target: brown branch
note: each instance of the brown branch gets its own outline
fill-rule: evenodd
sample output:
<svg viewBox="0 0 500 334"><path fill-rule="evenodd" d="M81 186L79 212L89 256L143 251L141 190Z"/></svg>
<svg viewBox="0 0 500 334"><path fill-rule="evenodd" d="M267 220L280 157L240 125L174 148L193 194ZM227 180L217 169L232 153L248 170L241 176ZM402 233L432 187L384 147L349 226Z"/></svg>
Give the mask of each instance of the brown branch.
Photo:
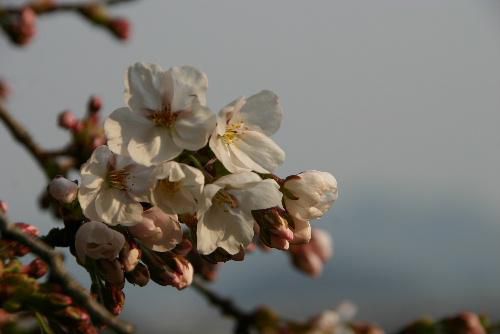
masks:
<svg viewBox="0 0 500 334"><path fill-rule="evenodd" d="M8 111L1 103L0 106L0 118L3 122L14 138L16 140L23 146L24 146L42 168L45 170L47 163L47 158L44 154L44 150L35 142L29 133L24 126L17 121Z"/></svg>
<svg viewBox="0 0 500 334"><path fill-rule="evenodd" d="M35 10L38 15L43 14L47 14L65 12L77 12L89 6L89 5L96 4L106 6L110 6L132 2L137 0L105 0L103 1L87 1L79 3L64 3L56 4L52 6L40 6L36 3L28 3L23 6L6 6L0 8L0 12L3 12L11 14L20 13L22 9L28 6Z"/></svg>
<svg viewBox="0 0 500 334"><path fill-rule="evenodd" d="M254 322L254 316L252 313L248 313L242 310L229 299L221 297L201 283L199 279L195 277L191 286L202 295L213 305L219 308L222 313L233 318L237 321L236 333L247 333L249 328L251 327Z"/></svg>
<svg viewBox="0 0 500 334"><path fill-rule="evenodd" d="M123 334L128 334L133 333L133 327L132 325L120 320L107 311L104 307L91 297L91 296L69 273L64 265L64 258L63 254L56 251L40 240L23 232L8 222L7 218L2 214L0 214L0 230L2 237L6 237L29 247L32 252L38 256L49 265L51 276L62 284L67 294L74 299L77 304L85 308L95 322L106 325L118 333Z"/></svg>

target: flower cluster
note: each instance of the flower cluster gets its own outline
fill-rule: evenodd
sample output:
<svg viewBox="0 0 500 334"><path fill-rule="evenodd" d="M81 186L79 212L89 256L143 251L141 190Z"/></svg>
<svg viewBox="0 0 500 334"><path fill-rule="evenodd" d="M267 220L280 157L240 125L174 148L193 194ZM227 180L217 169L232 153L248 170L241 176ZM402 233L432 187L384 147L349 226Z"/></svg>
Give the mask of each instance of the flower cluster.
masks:
<svg viewBox="0 0 500 334"><path fill-rule="evenodd" d="M182 289L191 283L195 265L203 277L214 277L214 263L230 260L241 260L256 238L265 246L290 251L298 268L311 275L318 275L323 264L331 255L331 246L320 233L312 233L309 222L325 214L337 198L337 182L331 174L313 170L307 171L282 179L272 173L284 162L285 152L270 138L280 127L283 113L279 99L272 91L264 90L247 98L238 98L221 109L216 116L208 106L206 97L208 82L205 74L190 66L175 67L165 70L156 65L137 63L129 67L125 82L125 107L118 108L104 121L105 145L97 146L82 167L79 187L73 182L56 177L48 187L53 197L68 207L76 196L86 220L75 235L76 256L82 265L94 264L102 274L121 284L124 271L126 279L140 285L147 277L162 285L172 285ZM60 122L72 129L77 122L69 118ZM304 247L315 234L320 236L308 247Z"/></svg>

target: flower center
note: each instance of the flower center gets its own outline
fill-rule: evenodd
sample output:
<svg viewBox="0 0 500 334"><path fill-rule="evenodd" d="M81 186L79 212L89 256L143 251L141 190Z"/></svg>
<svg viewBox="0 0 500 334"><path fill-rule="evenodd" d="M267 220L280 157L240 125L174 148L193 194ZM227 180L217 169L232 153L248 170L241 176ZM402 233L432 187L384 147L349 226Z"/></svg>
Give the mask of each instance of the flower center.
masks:
<svg viewBox="0 0 500 334"><path fill-rule="evenodd" d="M224 207L228 206L232 208L237 208L238 206L238 202L235 196L234 196L225 190L221 188L215 195L212 200L213 202L214 203L220 206L224 206Z"/></svg>
<svg viewBox="0 0 500 334"><path fill-rule="evenodd" d="M156 126L169 128L173 126L177 118L178 114L171 111L171 106L167 102L160 111L156 111L154 112L149 116L152 121Z"/></svg>
<svg viewBox="0 0 500 334"><path fill-rule="evenodd" d="M173 182L166 180L168 179L164 179L159 181L159 187L161 187L161 190L168 193L173 193L178 192L181 188L181 182Z"/></svg>
<svg viewBox="0 0 500 334"><path fill-rule="evenodd" d="M127 188L127 177L129 176L129 172L128 171L124 169L119 169L121 170L112 170L108 172L106 179L107 182L110 187L113 188L121 190L126 190Z"/></svg>
<svg viewBox="0 0 500 334"><path fill-rule="evenodd" d="M239 122L228 125L224 134L225 135L222 135L223 139L226 144L231 144L238 139L239 135L242 134L245 129L244 127L244 123L242 122Z"/></svg>

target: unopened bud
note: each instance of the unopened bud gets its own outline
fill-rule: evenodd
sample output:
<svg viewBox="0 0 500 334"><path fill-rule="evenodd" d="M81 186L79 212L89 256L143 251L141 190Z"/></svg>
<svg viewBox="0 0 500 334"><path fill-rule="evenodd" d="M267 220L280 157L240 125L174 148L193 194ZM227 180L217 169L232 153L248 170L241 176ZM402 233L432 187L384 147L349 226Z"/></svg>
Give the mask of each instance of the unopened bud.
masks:
<svg viewBox="0 0 500 334"><path fill-rule="evenodd" d="M191 251L193 247L192 242L187 238L183 238L181 242L172 250L172 252L178 255L185 256L187 256Z"/></svg>
<svg viewBox="0 0 500 334"><path fill-rule="evenodd" d="M36 258L27 265L26 264L23 268L23 273L33 278L37 279L45 275L48 271L48 267L46 263L42 260L40 258Z"/></svg>
<svg viewBox="0 0 500 334"><path fill-rule="evenodd" d="M294 237L293 231L289 228L289 224L286 218L286 212L282 209L278 207L260 210L253 210L252 215L259 226L259 236L262 243L269 247L283 250L287 250Z"/></svg>
<svg viewBox="0 0 500 334"><path fill-rule="evenodd" d="M61 176L57 176L49 183L48 190L52 197L62 203L69 204L76 200L78 192L78 186L76 183L69 180Z"/></svg>
<svg viewBox="0 0 500 334"><path fill-rule="evenodd" d="M74 113L68 110L65 111L61 112L58 117L58 125L63 128L66 129L70 130L75 129L79 121L78 119Z"/></svg>
<svg viewBox="0 0 500 334"><path fill-rule="evenodd" d="M125 273L126 278L129 283L140 286L141 287L146 286L150 279L150 274L148 269L147 266L141 263L138 263L137 265L132 271Z"/></svg>
<svg viewBox="0 0 500 334"><path fill-rule="evenodd" d="M9 213L8 212L9 207L8 206L7 202L0 200L0 213L5 214Z"/></svg>
<svg viewBox="0 0 500 334"><path fill-rule="evenodd" d="M25 45L29 43L37 33L36 25L37 17L35 12L28 6L25 6L19 13L11 14L5 17L2 25L5 31L8 35L12 42L19 45Z"/></svg>
<svg viewBox="0 0 500 334"><path fill-rule="evenodd" d="M102 100L100 97L96 96L91 96L88 102L87 109L89 114L94 114L100 111L102 107Z"/></svg>
<svg viewBox="0 0 500 334"><path fill-rule="evenodd" d="M115 316L119 315L122 311L125 303L125 295L121 287L116 286L107 284L103 290L104 298L104 304L109 311Z"/></svg>
<svg viewBox="0 0 500 334"><path fill-rule="evenodd" d="M290 254L292 261L296 268L311 276L315 277L320 275L323 269L324 264L332 257L333 253L332 239L327 232L317 229L313 229L312 234L311 241L307 244L292 245L290 248Z"/></svg>
<svg viewBox="0 0 500 334"><path fill-rule="evenodd" d="M124 273L120 263L117 259L112 260L104 259L100 259L96 261L101 275L104 280L109 283L115 285L123 286L124 282Z"/></svg>
<svg viewBox="0 0 500 334"><path fill-rule="evenodd" d="M141 257L141 251L139 247L134 243L126 242L124 246L120 252L119 257L121 263L125 272L129 272L133 270L138 264Z"/></svg>
<svg viewBox="0 0 500 334"><path fill-rule="evenodd" d="M187 259L183 257L170 252L156 253L151 252L144 255L144 259L147 263L151 275L151 279L156 283L163 286L168 285L173 286L180 290L184 289L192 283L194 271L193 267Z"/></svg>
<svg viewBox="0 0 500 334"><path fill-rule="evenodd" d="M109 23L108 28L109 26L110 31L119 39L125 41L129 39L131 34L131 26L130 22L126 19L122 18L113 18Z"/></svg>

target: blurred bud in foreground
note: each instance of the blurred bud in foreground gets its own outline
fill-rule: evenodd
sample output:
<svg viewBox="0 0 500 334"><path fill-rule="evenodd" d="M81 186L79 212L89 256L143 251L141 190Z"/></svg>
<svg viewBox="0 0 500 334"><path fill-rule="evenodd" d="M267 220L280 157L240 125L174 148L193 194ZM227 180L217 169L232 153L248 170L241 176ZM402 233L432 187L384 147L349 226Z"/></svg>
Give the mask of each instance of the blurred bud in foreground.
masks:
<svg viewBox="0 0 500 334"><path fill-rule="evenodd" d="M11 92L11 88L5 80L0 79L0 101L3 100L5 100L10 96Z"/></svg>
<svg viewBox="0 0 500 334"><path fill-rule="evenodd" d="M313 277L316 277L320 275L323 269L324 264L333 256L333 242L329 234L325 231L318 229L313 229L310 242L306 244L291 245L290 250L290 256L295 267L301 271Z"/></svg>
<svg viewBox="0 0 500 334"><path fill-rule="evenodd" d="M89 114L94 114L100 111L102 107L103 103L101 98L98 96L97 96L94 95L90 97L88 101L87 108Z"/></svg>
<svg viewBox="0 0 500 334"><path fill-rule="evenodd" d="M8 212L9 207L8 206L7 202L0 200L0 213L3 214L7 214Z"/></svg>
<svg viewBox="0 0 500 334"><path fill-rule="evenodd" d="M37 15L28 5L18 12L14 13L4 14L0 21L3 29L8 36L11 41L16 44L22 46L26 45L33 39L36 34L37 30L36 25L37 19Z"/></svg>
<svg viewBox="0 0 500 334"><path fill-rule="evenodd" d="M74 182L67 179L62 176L57 176L48 184L48 190L51 196L58 201L62 203L69 204L76 200L78 192L78 185Z"/></svg>
<svg viewBox="0 0 500 334"><path fill-rule="evenodd" d="M58 125L63 128L66 129L71 130L75 130L80 122L74 113L68 110L65 110L58 115Z"/></svg>
<svg viewBox="0 0 500 334"><path fill-rule="evenodd" d="M27 275L33 278L37 279L45 275L48 271L48 266L44 261L39 258L36 258L27 265L23 266L22 272Z"/></svg>
<svg viewBox="0 0 500 334"><path fill-rule="evenodd" d="M445 329L446 333L467 334L486 334L486 331L481 321L480 317L476 314L469 312L464 312L454 317L445 319L442 322L442 327Z"/></svg>
<svg viewBox="0 0 500 334"><path fill-rule="evenodd" d="M127 19L123 18L113 18L108 24L108 26L113 35L119 39L125 41L129 39L131 35L131 24Z"/></svg>

